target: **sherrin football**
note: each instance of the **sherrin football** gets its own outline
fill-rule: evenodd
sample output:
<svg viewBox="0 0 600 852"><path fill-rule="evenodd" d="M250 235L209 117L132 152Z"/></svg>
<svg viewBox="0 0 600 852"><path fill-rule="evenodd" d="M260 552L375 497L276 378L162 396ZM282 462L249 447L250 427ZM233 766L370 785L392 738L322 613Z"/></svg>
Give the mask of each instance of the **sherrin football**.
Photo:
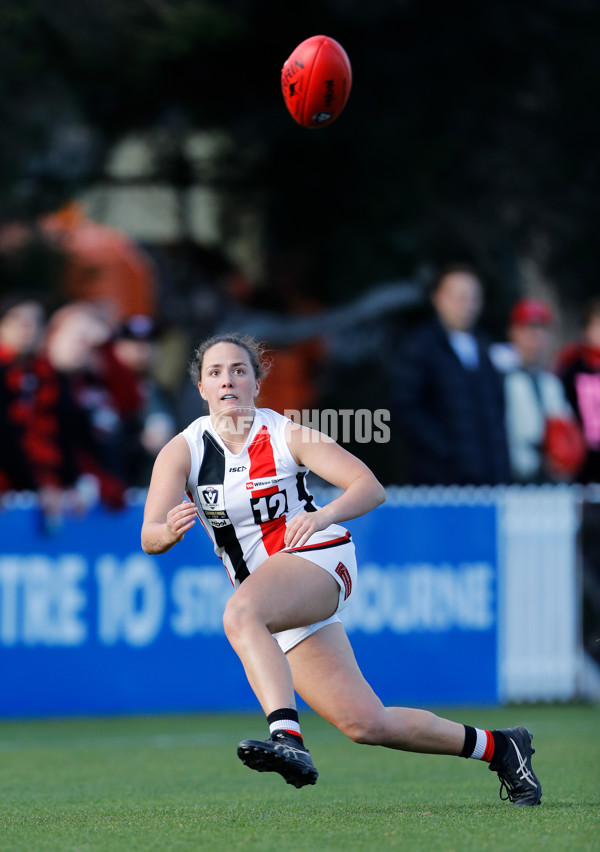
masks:
<svg viewBox="0 0 600 852"><path fill-rule="evenodd" d="M307 128L319 128L329 125L340 115L348 100L352 83L352 72L349 59L343 47L334 39L323 35L316 35L305 40L298 45L283 65L281 76L281 83L283 95L287 108L296 122Z"/></svg>

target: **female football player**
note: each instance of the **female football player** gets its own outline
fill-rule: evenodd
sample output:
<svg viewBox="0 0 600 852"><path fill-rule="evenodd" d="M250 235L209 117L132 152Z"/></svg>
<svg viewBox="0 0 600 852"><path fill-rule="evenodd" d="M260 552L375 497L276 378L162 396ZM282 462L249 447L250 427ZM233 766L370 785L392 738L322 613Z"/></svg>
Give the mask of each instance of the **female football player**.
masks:
<svg viewBox="0 0 600 852"><path fill-rule="evenodd" d="M542 789L531 767L531 734L523 727L490 732L447 720L423 710L384 706L361 674L339 615L352 597L357 573L354 547L349 532L339 524L370 511L385 500L385 490L368 468L326 435L300 425L271 410L254 407L265 370L260 348L251 340L234 335L209 338L196 351L189 370L210 413L194 421L162 449L155 462L141 531L144 552L155 555L171 549L200 519L228 573L235 590L224 609L225 634L241 660L251 686L266 715L271 737L265 741L245 740L237 747L242 763L259 771L275 771L296 788L315 783L318 773L303 742L294 693L298 693L314 710L356 742L415 752L455 755L488 761L514 805L538 805ZM316 506L305 481L309 470L342 491L341 495L321 507Z"/></svg>

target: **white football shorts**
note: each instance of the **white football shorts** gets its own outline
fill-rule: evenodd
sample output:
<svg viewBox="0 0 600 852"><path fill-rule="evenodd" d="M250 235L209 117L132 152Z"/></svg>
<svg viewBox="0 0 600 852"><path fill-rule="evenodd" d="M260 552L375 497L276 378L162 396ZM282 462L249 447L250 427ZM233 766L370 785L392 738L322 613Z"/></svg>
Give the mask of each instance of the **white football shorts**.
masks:
<svg viewBox="0 0 600 852"><path fill-rule="evenodd" d="M322 621L309 625L274 633L274 637L282 649L286 653L309 636L328 624L340 622L339 614L347 605L357 582L357 566L355 548L349 533L342 528L338 528L343 535L332 535L331 527L311 536L307 543L299 548L286 549L282 551L298 556L320 566L334 577L340 588L337 610L333 615Z"/></svg>

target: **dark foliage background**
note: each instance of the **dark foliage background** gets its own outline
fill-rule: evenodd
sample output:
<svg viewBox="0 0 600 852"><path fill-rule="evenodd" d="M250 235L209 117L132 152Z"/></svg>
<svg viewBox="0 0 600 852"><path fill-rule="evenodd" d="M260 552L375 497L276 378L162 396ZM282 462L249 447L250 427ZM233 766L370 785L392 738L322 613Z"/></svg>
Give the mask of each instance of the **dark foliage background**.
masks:
<svg viewBox="0 0 600 852"><path fill-rule="evenodd" d="M192 180L191 167L178 141L189 128L225 128L236 144L202 180L222 188L241 201L261 205L266 216L269 252L275 256L304 257L305 287L331 303L346 301L375 281L413 275L419 267L452 257L475 261L489 281L492 307L505 308L521 290L520 261L531 257L565 302L579 302L598 291L600 199L598 146L600 86L600 4L591 0L455 0L306 0L300 6L260 0L0 0L0 54L0 214L4 220L36 216L102 176L110 146L127 131L161 127L165 142L155 163L156 177L184 187ZM278 85L281 65L298 42L319 32L341 40L353 62L354 88L346 112L332 127L311 132L296 126L285 110Z"/></svg>

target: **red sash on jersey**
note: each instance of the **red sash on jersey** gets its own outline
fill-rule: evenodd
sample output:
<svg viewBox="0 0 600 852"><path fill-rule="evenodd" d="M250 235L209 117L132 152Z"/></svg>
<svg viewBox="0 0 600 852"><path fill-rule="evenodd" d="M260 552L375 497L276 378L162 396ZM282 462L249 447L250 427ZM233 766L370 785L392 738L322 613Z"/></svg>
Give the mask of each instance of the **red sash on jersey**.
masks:
<svg viewBox="0 0 600 852"><path fill-rule="evenodd" d="M248 451L250 459L250 465L249 476L250 480L258 480L276 476L277 472L270 435L267 426L263 425L258 431L249 446ZM284 548L284 539L286 528L286 516L282 515L274 519L264 521L260 523L263 544L269 556L277 553ZM267 496L278 492L278 486L274 485L268 488L252 491L252 497Z"/></svg>

